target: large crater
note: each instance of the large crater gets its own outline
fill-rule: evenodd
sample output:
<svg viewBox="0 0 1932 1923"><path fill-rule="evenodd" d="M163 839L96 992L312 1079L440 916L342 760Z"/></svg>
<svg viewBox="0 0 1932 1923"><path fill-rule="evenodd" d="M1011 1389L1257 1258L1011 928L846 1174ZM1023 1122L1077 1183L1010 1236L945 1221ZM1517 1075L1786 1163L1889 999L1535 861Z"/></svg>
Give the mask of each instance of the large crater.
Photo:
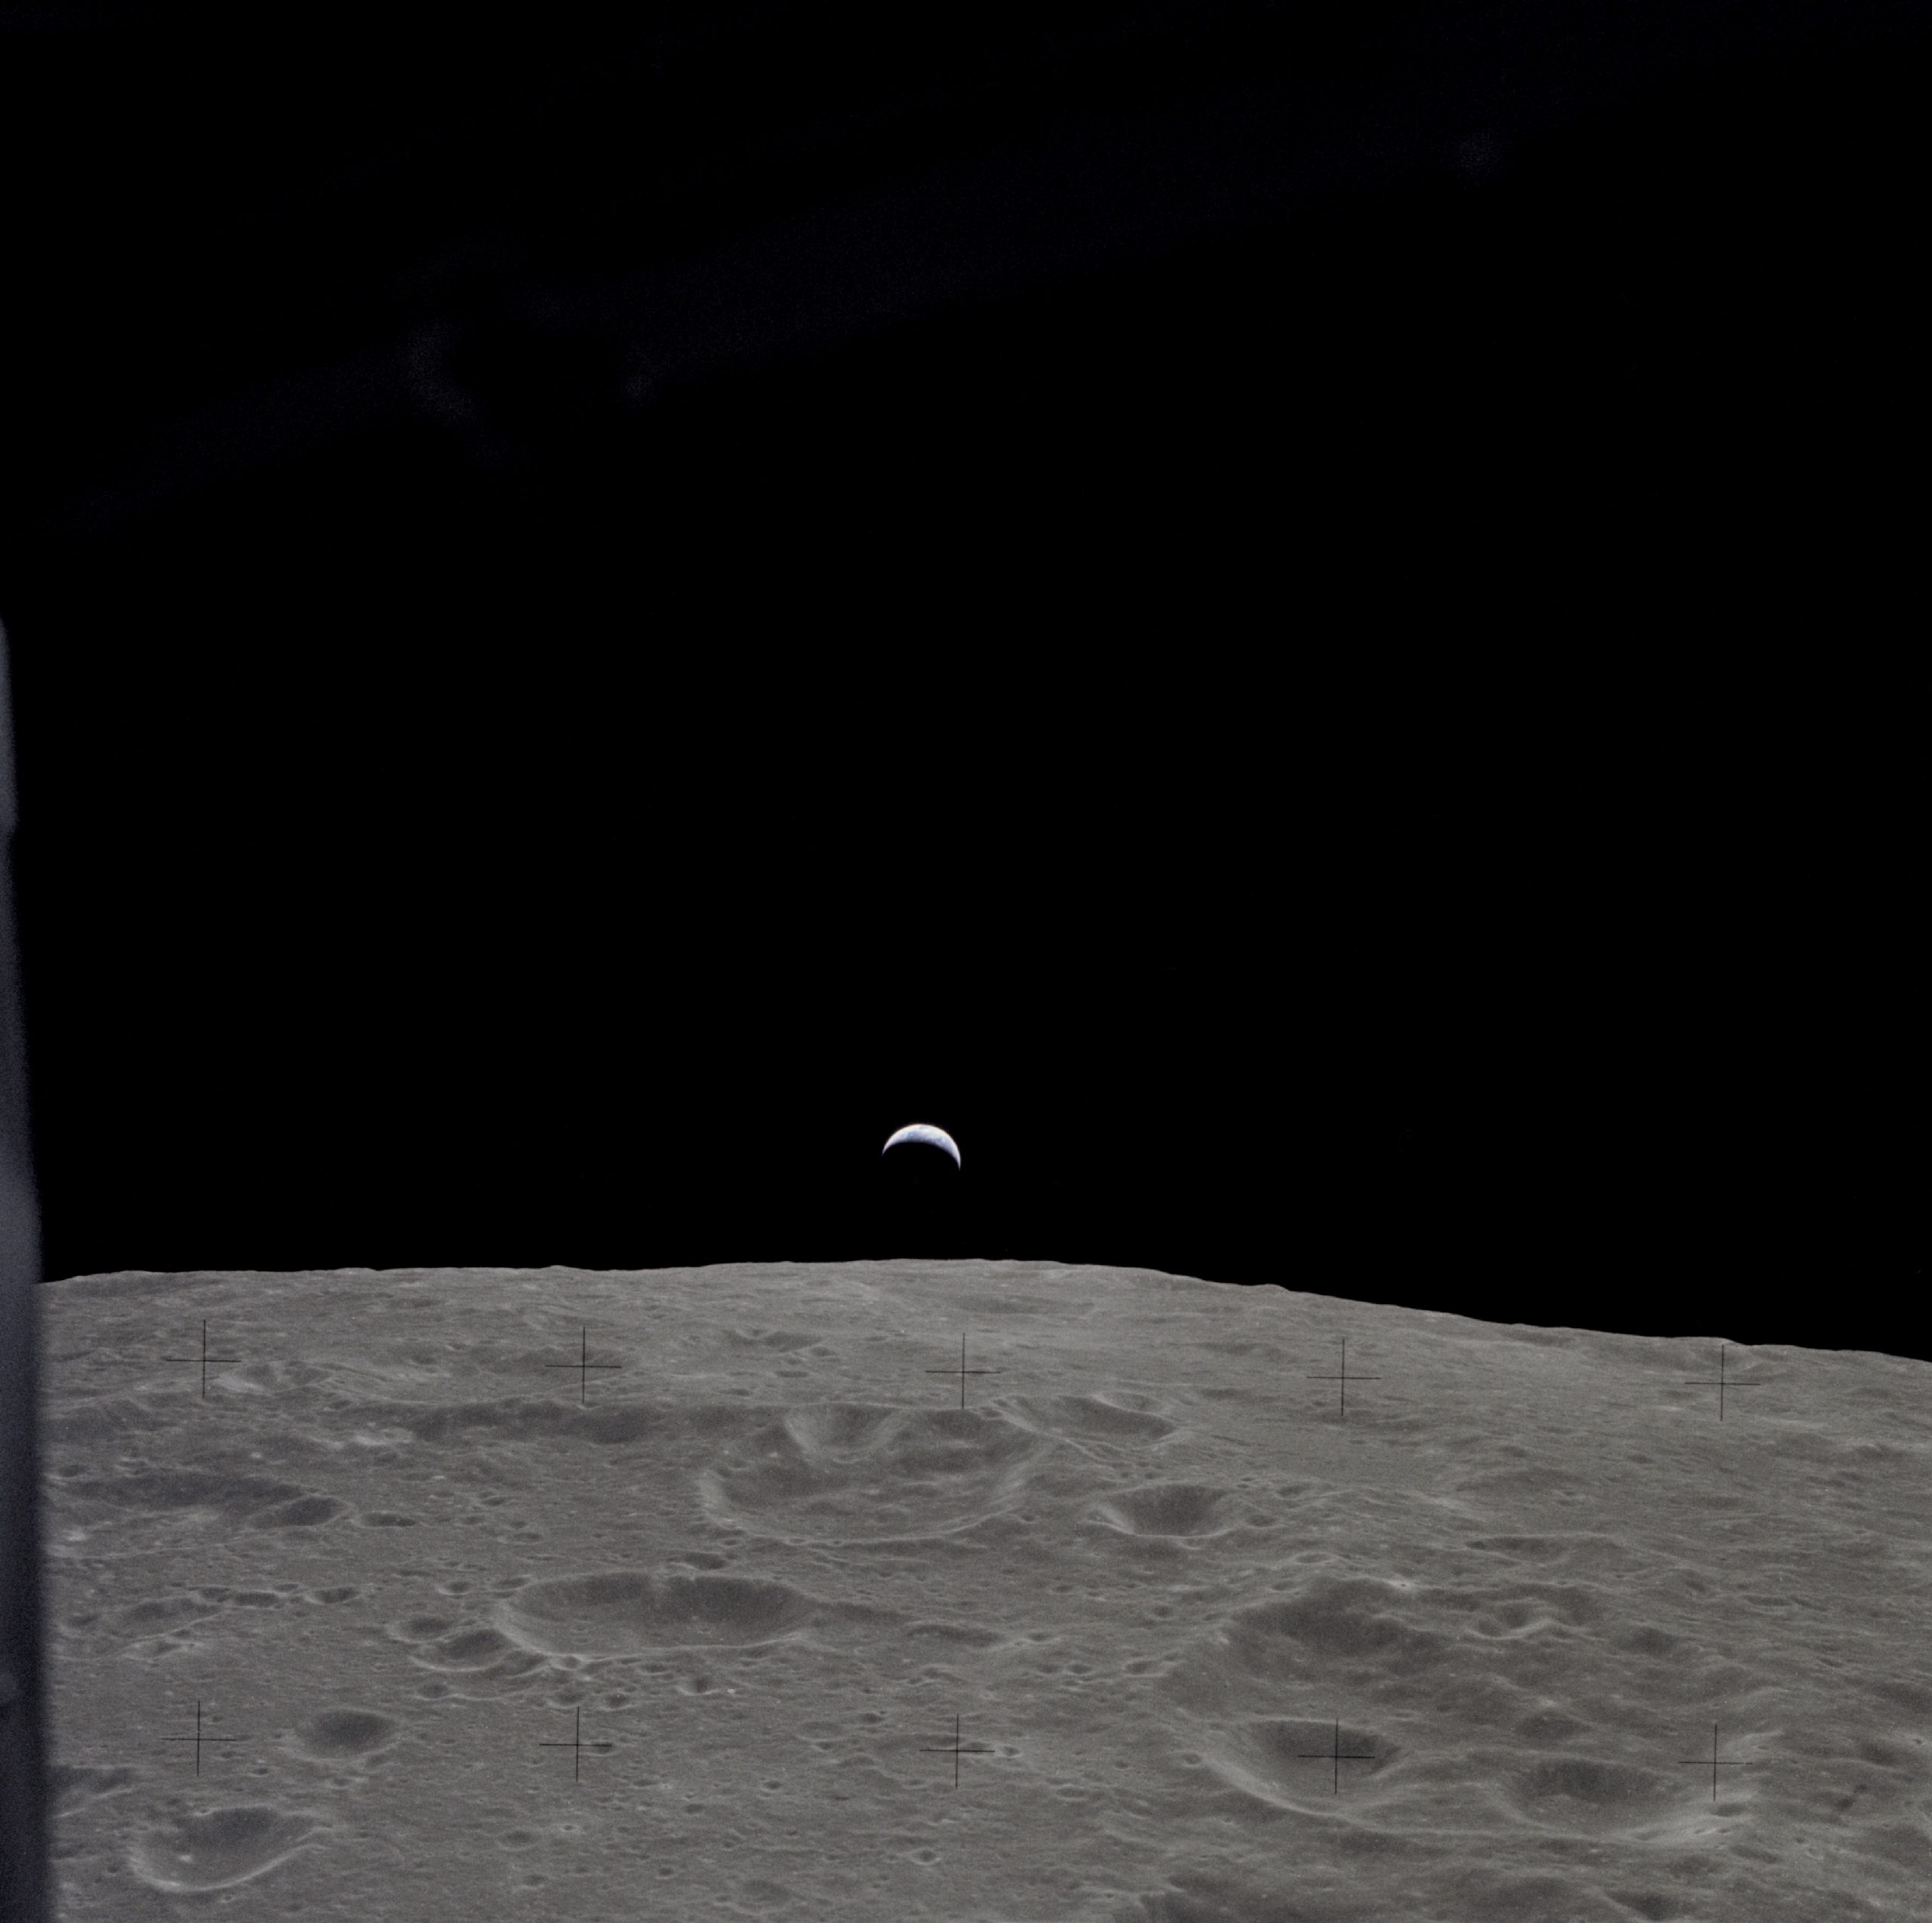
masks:
<svg viewBox="0 0 1932 1923"><path fill-rule="evenodd" d="M804 1626L813 1611L804 1593L786 1583L726 1575L654 1577L638 1571L617 1571L537 1580L500 1605L498 1620L503 1629L527 1647L548 1655L621 1654L661 1648L746 1645L775 1640Z"/></svg>

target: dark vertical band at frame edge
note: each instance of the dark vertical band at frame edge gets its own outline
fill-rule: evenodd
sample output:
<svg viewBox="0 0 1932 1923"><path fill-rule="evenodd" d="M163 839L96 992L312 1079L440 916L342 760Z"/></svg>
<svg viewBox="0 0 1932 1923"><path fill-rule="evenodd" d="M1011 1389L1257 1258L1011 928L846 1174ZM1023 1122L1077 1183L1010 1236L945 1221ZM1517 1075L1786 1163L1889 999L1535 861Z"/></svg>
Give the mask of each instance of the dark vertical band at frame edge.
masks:
<svg viewBox="0 0 1932 1923"><path fill-rule="evenodd" d="M38 1409L37 1284L42 1280L40 1224L29 1117L26 1031L13 875L13 840L17 817L12 730L11 685L5 628L0 623L0 1923L48 1923L46 1725L42 1660Z"/></svg>

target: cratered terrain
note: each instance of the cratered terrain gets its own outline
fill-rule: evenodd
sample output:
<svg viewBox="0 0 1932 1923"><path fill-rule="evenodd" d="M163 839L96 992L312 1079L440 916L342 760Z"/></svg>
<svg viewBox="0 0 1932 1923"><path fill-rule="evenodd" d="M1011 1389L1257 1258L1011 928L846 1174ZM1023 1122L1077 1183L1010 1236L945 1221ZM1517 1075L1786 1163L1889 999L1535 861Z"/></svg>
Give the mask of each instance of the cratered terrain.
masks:
<svg viewBox="0 0 1932 1923"><path fill-rule="evenodd" d="M793 1918L1006 1923L1812 1923L1924 1917L1932 1872L1932 1660L1924 1631L1932 1424L1924 1364L1882 1355L1526 1327L1140 1270L965 1260L752 1264L624 1273L488 1269L97 1275L43 1289L43 1443L59 1915L67 1923L182 1918Z"/></svg>

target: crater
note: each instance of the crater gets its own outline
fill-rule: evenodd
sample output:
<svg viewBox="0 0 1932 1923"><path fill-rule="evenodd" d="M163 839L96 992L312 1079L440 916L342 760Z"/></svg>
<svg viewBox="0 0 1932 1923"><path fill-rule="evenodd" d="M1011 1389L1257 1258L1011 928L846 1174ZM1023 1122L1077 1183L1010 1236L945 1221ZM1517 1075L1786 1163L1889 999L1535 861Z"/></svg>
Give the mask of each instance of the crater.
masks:
<svg viewBox="0 0 1932 1923"><path fill-rule="evenodd" d="M1873 1681L1867 1685L1870 1692L1890 1704L1920 1715L1932 1713L1932 1689L1903 1679L1886 1679Z"/></svg>
<svg viewBox="0 0 1932 1923"><path fill-rule="evenodd" d="M848 1402L808 1405L791 1410L783 1417L780 1426L808 1459L828 1454L845 1454L866 1448L873 1443L894 1417L905 1412L887 1406ZM761 1446L773 1439L766 1433L752 1437L752 1446Z"/></svg>
<svg viewBox="0 0 1932 1923"><path fill-rule="evenodd" d="M1146 1443L1161 1441L1176 1432L1178 1425L1154 1411L1153 1398L1124 1393L1112 1395L1070 1395L1054 1398L1044 1405L1022 1405L1047 1429L1099 1441Z"/></svg>
<svg viewBox="0 0 1932 1923"><path fill-rule="evenodd" d="M1606 1894L1647 1923L1672 1923L1672 1919L1690 1917L1695 1913L1690 1900L1663 1890L1632 1891L1611 1888Z"/></svg>
<svg viewBox="0 0 1932 1923"><path fill-rule="evenodd" d="M68 1765L56 1764L47 1773L50 1798L57 1809L70 1808L130 1787L137 1778L135 1769L126 1765Z"/></svg>
<svg viewBox="0 0 1932 1923"><path fill-rule="evenodd" d="M216 1613L206 1601L184 1596L149 1598L131 1605L118 1613L115 1620L118 1628L137 1633L207 1619Z"/></svg>
<svg viewBox="0 0 1932 1923"><path fill-rule="evenodd" d="M1564 1547L1561 1542L1552 1538L1532 1535L1494 1535L1468 1539L1466 1546L1472 1549L1503 1555L1519 1560L1549 1560L1561 1556Z"/></svg>
<svg viewBox="0 0 1932 1923"><path fill-rule="evenodd" d="M638 1571L615 1571L535 1581L499 1606L498 1618L524 1645L546 1654L614 1654L661 1648L743 1646L776 1640L802 1627L814 1613L808 1598L786 1583L726 1575L669 1575L658 1578Z"/></svg>
<svg viewBox="0 0 1932 1923"><path fill-rule="evenodd" d="M1627 1826L1648 1819L1660 1809L1659 1784L1651 1771L1579 1755L1542 1758L1509 1777L1506 1792L1509 1801L1523 1815L1540 1823L1571 1829L1598 1829Z"/></svg>
<svg viewBox="0 0 1932 1923"><path fill-rule="evenodd" d="M252 1527L276 1529L313 1528L325 1525L347 1512L349 1506L339 1499L325 1495L306 1495L249 1518Z"/></svg>
<svg viewBox="0 0 1932 1923"><path fill-rule="evenodd" d="M998 1414L980 1410L915 1409L855 1403L833 1403L798 1408L765 1423L729 1446L697 1476L699 1500L712 1520L793 1540L882 1540L946 1533L983 1519L1012 1497L1029 1466L1052 1446Z"/></svg>
<svg viewBox="0 0 1932 1923"><path fill-rule="evenodd" d="M1400 1752L1379 1732L1348 1723L1272 1718L1251 1721L1237 1733L1232 1743L1202 1758L1209 1767L1231 1786L1281 1807L1306 1807L1336 1793L1338 1780L1343 1787L1382 1775L1397 1759Z"/></svg>
<svg viewBox="0 0 1932 1923"><path fill-rule="evenodd" d="M1472 1617L1470 1626L1475 1635L1492 1640L1510 1639L1534 1633L1554 1620L1549 1613L1527 1601L1519 1600L1493 1603Z"/></svg>
<svg viewBox="0 0 1932 1923"><path fill-rule="evenodd" d="M980 1650L1001 1648L1008 1639L1003 1632L934 1620L921 1620L907 1623L904 1632L908 1639L923 1638L943 1645Z"/></svg>
<svg viewBox="0 0 1932 1923"><path fill-rule="evenodd" d="M397 1727L392 1718L377 1712L354 1709L336 1709L319 1712L297 1726L294 1738L296 1746L310 1756L331 1760L362 1755L392 1741Z"/></svg>
<svg viewBox="0 0 1932 1923"><path fill-rule="evenodd" d="M1371 1664L1381 1672L1407 1673L1440 1660L1451 1647L1449 1639L1434 1631L1417 1628L1389 1606L1390 1591L1381 1583L1363 1579L1315 1578L1299 1596L1236 1611L1229 1620L1227 1632L1245 1666L1257 1675L1294 1678L1312 1669L1331 1673L1337 1665Z"/></svg>
<svg viewBox="0 0 1932 1923"><path fill-rule="evenodd" d="M1681 1647L1681 1638L1655 1626L1643 1626L1617 1639L1614 1646L1623 1653L1662 1659L1673 1654Z"/></svg>
<svg viewBox="0 0 1932 1923"><path fill-rule="evenodd" d="M433 1645L429 1654L413 1657L411 1660L438 1669L475 1670L489 1668L512 1652L516 1645L494 1628L477 1627L458 1632Z"/></svg>
<svg viewBox="0 0 1932 1923"><path fill-rule="evenodd" d="M90 1479L69 1485L63 1492L63 1500L97 1500L125 1509L152 1513L208 1509L238 1521L267 1504L301 1498L305 1494L300 1485L256 1476L183 1469Z"/></svg>
<svg viewBox="0 0 1932 1923"><path fill-rule="evenodd" d="M1528 1742L1552 1743L1565 1741L1584 1733L1589 1725L1558 1709L1545 1709L1527 1713L1513 1725L1513 1733Z"/></svg>
<svg viewBox="0 0 1932 1923"><path fill-rule="evenodd" d="M1179 1483L1159 1483L1112 1494L1097 1505L1097 1512L1112 1526L1131 1534L1182 1537L1224 1533L1236 1525L1223 1520L1231 1492L1210 1485Z"/></svg>
<svg viewBox="0 0 1932 1923"><path fill-rule="evenodd" d="M227 1888L254 1879L286 1860L322 1829L319 1820L266 1804L229 1805L185 1816L164 1827L151 1830L136 1841L128 1854L130 1867L137 1876L152 1888L168 1893L192 1893Z"/></svg>

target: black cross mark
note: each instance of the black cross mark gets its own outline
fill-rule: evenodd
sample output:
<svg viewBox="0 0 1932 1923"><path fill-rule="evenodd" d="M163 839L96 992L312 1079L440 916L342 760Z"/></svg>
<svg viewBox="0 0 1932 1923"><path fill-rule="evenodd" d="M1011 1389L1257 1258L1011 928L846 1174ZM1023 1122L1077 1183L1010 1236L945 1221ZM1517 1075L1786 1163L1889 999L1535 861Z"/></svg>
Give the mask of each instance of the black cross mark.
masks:
<svg viewBox="0 0 1932 1923"><path fill-rule="evenodd" d="M546 1365L542 1366L556 1368L577 1368L580 1371L580 1391L584 1404L587 1407L587 1372L590 1370L621 1370L623 1365L589 1365L587 1361L587 1328L580 1325L580 1360L578 1365Z"/></svg>
<svg viewBox="0 0 1932 1923"><path fill-rule="evenodd" d="M949 1750L954 1755L955 1770L955 1789L959 1786L959 1757L964 1753L995 1753L991 1749L983 1746L961 1746L959 1740L960 1718L955 1715L955 1733L954 1743L950 1746L922 1746L921 1753L946 1753Z"/></svg>
<svg viewBox="0 0 1932 1923"><path fill-rule="evenodd" d="M1363 1755L1340 1752L1339 1746L1339 1720L1335 1723L1333 1747L1329 1752L1297 1752L1298 1755L1313 1759L1331 1759L1334 1766L1334 1780L1333 1793L1339 1793L1339 1764L1341 1760L1374 1761L1374 1754Z"/></svg>
<svg viewBox="0 0 1932 1923"><path fill-rule="evenodd" d="M208 1393L207 1367L208 1361L224 1362L238 1361L245 1358L230 1356L209 1356L207 1352L206 1321L202 1322L202 1355L199 1358L202 1365L203 1398L206 1400ZM163 1356L161 1359L180 1361L193 1361L198 1358L169 1356Z"/></svg>
<svg viewBox="0 0 1932 1923"><path fill-rule="evenodd" d="M574 1751L574 1781L580 1780L580 1754L582 1748L587 1746L607 1751L615 1746L608 1740L595 1740L589 1746L583 1745L580 1738L580 1725L581 1711L580 1706L575 1711L575 1732L571 1742L540 1740L537 1746L554 1746L571 1747Z"/></svg>
<svg viewBox="0 0 1932 1923"><path fill-rule="evenodd" d="M1346 1336L1342 1340L1342 1368L1340 1376L1315 1376L1307 1378L1310 1380L1334 1380L1340 1382L1340 1410L1343 1418L1346 1418L1346 1384L1349 1380L1381 1380L1380 1377L1349 1376L1346 1365Z"/></svg>
<svg viewBox="0 0 1932 1923"><path fill-rule="evenodd" d="M1712 1749L1710 1758L1678 1759L1680 1764L1695 1763L1701 1766L1707 1765L1711 1768L1712 1781L1712 1798L1715 1802L1717 1794L1717 1770L1722 1767L1749 1767L1747 1762L1736 1759L1719 1759L1717 1756L1717 1725L1713 1723Z"/></svg>
<svg viewBox="0 0 1932 1923"><path fill-rule="evenodd" d="M1720 1345L1720 1377L1715 1379L1679 1379L1687 1383L1700 1386L1717 1386L1720 1390L1719 1405L1720 1420L1724 1420L1724 1398L1726 1388L1746 1386L1762 1386L1762 1379L1726 1379L1724 1374L1724 1345Z"/></svg>
<svg viewBox="0 0 1932 1923"><path fill-rule="evenodd" d="M201 1704L198 1699L196 1704L196 1734L192 1737L165 1737L159 1740L194 1743L196 1746L195 1770L198 1777L199 1774L199 1752L202 1743L220 1741L240 1741L247 1740L237 1737L217 1737L205 1735L201 1733Z"/></svg>
<svg viewBox="0 0 1932 1923"><path fill-rule="evenodd" d="M923 1372L938 1374L957 1374L960 1378L960 1408L964 1408L964 1377L969 1374L1004 1373L1001 1370L968 1369L965 1365L966 1337L962 1331L961 1365L957 1371L949 1370L928 1369Z"/></svg>

